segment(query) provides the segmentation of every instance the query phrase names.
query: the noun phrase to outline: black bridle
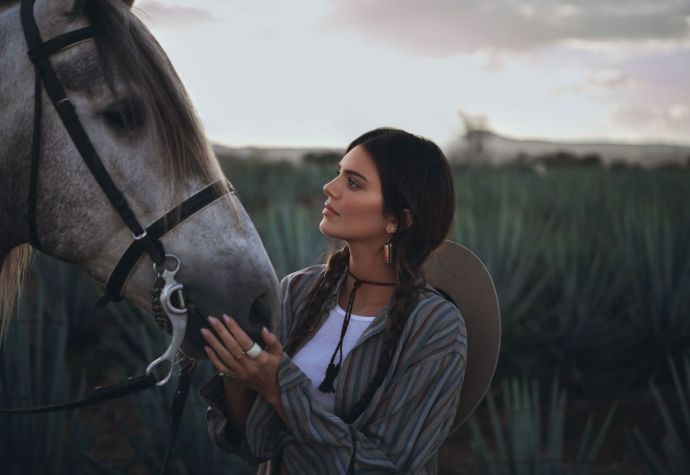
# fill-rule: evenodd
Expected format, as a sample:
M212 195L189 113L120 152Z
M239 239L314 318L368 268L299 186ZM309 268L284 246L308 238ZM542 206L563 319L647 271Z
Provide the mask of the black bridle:
M73 105L68 98L49 60L51 55L78 42L95 37L95 30L90 26L65 33L46 41L42 40L33 12L35 0L23 0L21 7L21 20L28 48L28 54L35 67L34 117L28 209L29 242L38 250L42 249L36 226L37 189L40 153L42 84L68 133L91 173L116 211L132 233L134 240L122 255L112 272L97 303L100 307L112 301L120 301L123 286L140 258L147 253L154 262L154 268L164 269L167 254L160 239L179 224L223 195L236 192L228 180L219 180L205 187L145 228L139 223L126 198L113 182L84 129ZM130 378L125 382L94 390L92 394L83 399L66 403L25 409L0 410L0 414L28 414L80 408L154 387L158 382L151 371L146 370L148 374ZM172 418L168 445L161 472L164 473L181 418L196 361L192 361L183 370L171 408ZM155 303L162 289L158 284L165 273L161 270L154 295L154 309L161 307ZM182 293L182 286L178 283L175 289Z
M232 185L223 179L209 185L177 206L146 228L139 223L126 198L113 182L84 129L73 105L67 96L49 60L49 56L80 41L94 37L95 33L91 26L79 29L63 34L44 42L41 37L33 13L34 0L23 0L21 8L22 26L29 49L28 54L35 66L34 124L28 208L29 212L29 235L31 244L37 249L42 250L36 224L36 208L41 136L41 104L42 84L72 140L88 168L113 207L130 230L134 240L117 263L106 284L104 294L99 298L98 306L102 306L111 301L119 301L124 283L141 256L146 252L156 264L161 265L166 256L160 238L194 213L228 192L234 192Z

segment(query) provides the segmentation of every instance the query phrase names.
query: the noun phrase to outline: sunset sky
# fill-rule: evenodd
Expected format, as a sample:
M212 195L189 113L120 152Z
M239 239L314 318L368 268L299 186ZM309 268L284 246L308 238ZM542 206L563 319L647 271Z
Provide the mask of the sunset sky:
M690 0L581 0L573 3L556 0L517 1L415 0L141 0L133 6L163 46L187 88L211 140L230 145L340 146L366 130L383 125L400 127L446 144L462 131L458 111L485 116L492 130L512 137L563 140L594 140L690 144Z

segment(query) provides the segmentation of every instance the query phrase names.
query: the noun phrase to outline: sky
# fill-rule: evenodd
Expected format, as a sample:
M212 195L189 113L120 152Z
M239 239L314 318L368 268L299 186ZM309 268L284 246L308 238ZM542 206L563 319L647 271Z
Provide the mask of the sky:
M148 25L170 58L187 89L211 141L232 146L344 146L361 133L379 126L399 127L445 144L463 134L462 114L474 121L483 120L492 131L512 137L575 141L609 141L690 144L690 0L536 0L528 1L492 0L143 0L134 2L135 12Z

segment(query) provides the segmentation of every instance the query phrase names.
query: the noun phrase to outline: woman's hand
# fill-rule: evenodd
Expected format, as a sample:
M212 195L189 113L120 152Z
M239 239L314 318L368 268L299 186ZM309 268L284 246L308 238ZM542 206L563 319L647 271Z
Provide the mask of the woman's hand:
M227 373L231 372L239 383L261 394L269 403L273 404L279 401L280 391L277 378L278 368L283 349L277 337L264 327L261 333L267 348L260 353L255 359L250 359L244 352L252 347L254 343L231 316L223 315L225 324L211 315L208 320L216 335L205 328L200 331L210 347L205 347L206 353L216 370Z

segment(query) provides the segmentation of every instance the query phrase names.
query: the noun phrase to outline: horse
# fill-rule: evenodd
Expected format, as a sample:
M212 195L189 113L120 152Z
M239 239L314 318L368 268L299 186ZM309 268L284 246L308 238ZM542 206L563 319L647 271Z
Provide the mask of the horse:
M93 28L95 36L78 40L50 54L49 61L90 141L100 157L106 171L126 199L134 215L144 225L152 222L215 181L231 188L204 134L203 128L182 83L158 42L132 11L132 0L36 0L32 13L44 41L86 26ZM40 239L40 251L84 270L97 283L105 286L114 267L135 237L112 206L83 160L45 92L33 87L35 73L22 27L19 0L0 0L0 315L3 331L8 324L16 296L32 257L30 224ZM260 327L270 328L272 317L279 308L277 276L255 227L237 196L227 192L190 216L161 239L166 251L180 258L181 266L177 275L198 312L190 316L182 347L187 356L205 358L200 331L209 315L231 314L254 340L261 343ZM145 312L152 313L151 291L156 281L151 258L147 254L139 259L123 286L122 295ZM34 120L34 97L42 107L38 173L35 179L35 204L29 197Z

